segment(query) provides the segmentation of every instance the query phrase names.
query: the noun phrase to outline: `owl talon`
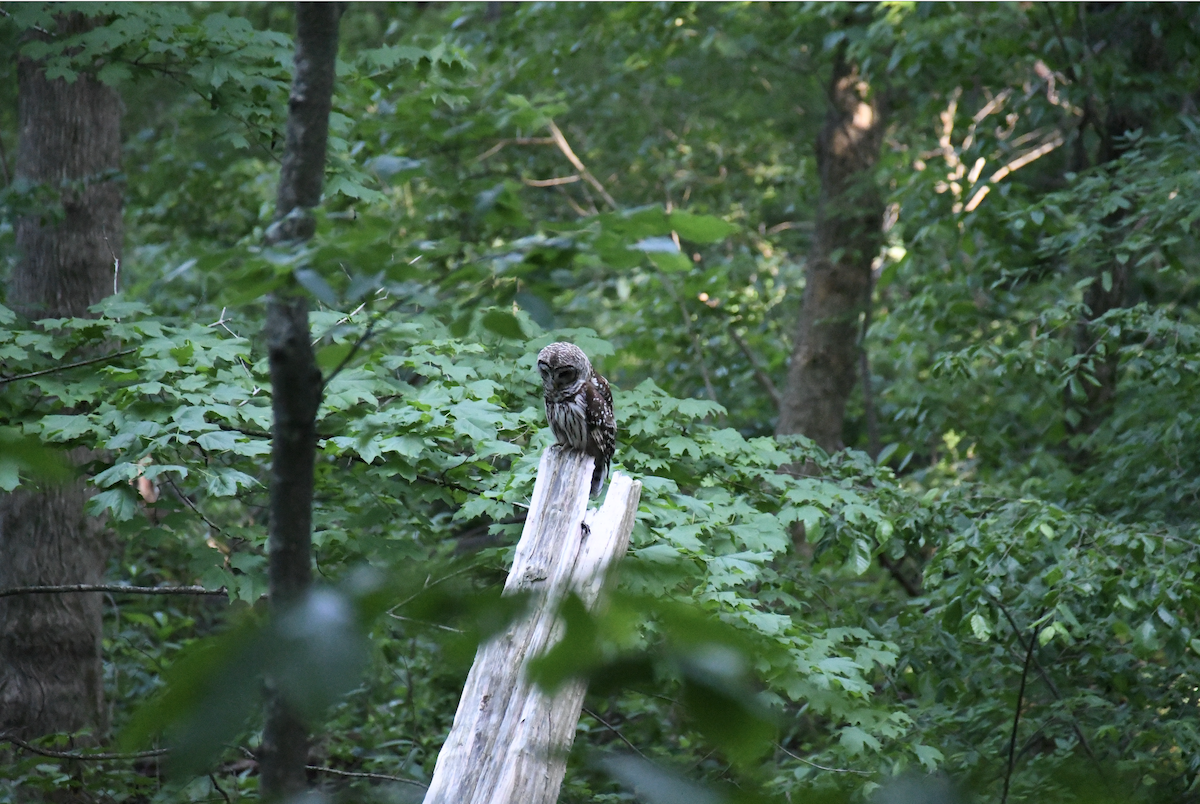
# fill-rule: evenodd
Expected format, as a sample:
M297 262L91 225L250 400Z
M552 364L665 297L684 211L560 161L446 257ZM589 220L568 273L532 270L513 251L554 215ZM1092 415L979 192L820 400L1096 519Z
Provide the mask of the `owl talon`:
M581 528L582 534L584 538L588 538L591 532L590 527L586 522L581 523Z

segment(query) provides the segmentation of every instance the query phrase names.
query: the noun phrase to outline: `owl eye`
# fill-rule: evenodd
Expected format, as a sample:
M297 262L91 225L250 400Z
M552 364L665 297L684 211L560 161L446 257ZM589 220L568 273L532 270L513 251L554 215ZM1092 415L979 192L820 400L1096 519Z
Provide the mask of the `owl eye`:
M572 381L576 378L578 373L576 369L571 367L565 367L559 371L559 377L566 381Z

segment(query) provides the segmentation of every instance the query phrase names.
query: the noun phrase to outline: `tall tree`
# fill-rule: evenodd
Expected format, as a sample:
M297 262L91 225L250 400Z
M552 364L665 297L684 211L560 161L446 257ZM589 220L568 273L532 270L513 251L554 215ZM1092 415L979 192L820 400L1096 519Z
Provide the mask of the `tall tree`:
M808 261L801 311L776 429L778 435L803 433L827 451L840 450L846 402L855 384L860 352L861 318L867 307L871 286L871 264L882 242L881 228L884 204L873 179L883 134L883 111L856 67L846 57L844 44L835 51L826 118L817 140L817 158L821 185L814 242Z
M300 600L311 583L311 527L316 438L315 419L322 395L322 379L311 348L306 297L290 288L275 293L269 301L266 325L274 417L269 536L269 593L272 612L276 616ZM294 76L289 105L286 145L277 197L276 220L266 233L269 245L308 240L315 227L309 210L320 203L324 175L329 114L332 108L341 3L297 3ZM304 723L269 680L262 748L262 793L268 799L286 798L306 787L307 732Z
M24 57L19 59L18 145L16 181L59 193L55 209L40 209L19 219L15 229L19 257L7 286L7 306L32 319L87 316L89 307L104 298L115 287L114 268L122 249L122 189L119 181L121 100L117 92L87 74L49 80L40 63ZM14 596L0 599L0 729L27 736L105 726L101 663L101 598L94 594ZM83 479L55 488L15 491L0 498L0 587L97 583L103 576L109 547L101 523L83 511L88 495ZM64 37L87 30L94 22L78 14L60 17L54 35Z
M1164 99L1155 95L1156 81L1170 69L1170 58L1154 29L1163 23L1140 10L1100 7L1091 13L1085 4L1077 9L1083 55L1079 64L1068 63L1066 74L1084 87L1083 112L1079 120L1071 169L1076 172L1113 163L1129 148L1128 134L1154 124L1163 111L1153 108ZM1067 432L1074 436L1088 436L1094 432L1113 411L1119 378L1119 360L1114 347L1105 343L1104 326L1095 323L1107 313L1129 305L1136 281L1131 263L1112 260L1096 265L1083 297L1084 311L1075 328L1074 354L1082 359L1077 394L1066 393ZM1119 52L1119 68L1096 75L1096 67L1091 64L1092 48L1087 36L1089 16L1093 36L1101 37ZM1120 207L1107 216L1103 225L1114 232L1128 213ZM1090 461L1090 452L1077 444L1068 454L1078 465ZM1095 132L1095 159L1088 159L1086 134L1089 128ZM1177 110L1172 103L1166 114L1173 117ZM1170 23L1185 23L1181 15ZM1058 43L1065 49L1066 40L1060 36ZM1055 12L1048 10L1053 22Z

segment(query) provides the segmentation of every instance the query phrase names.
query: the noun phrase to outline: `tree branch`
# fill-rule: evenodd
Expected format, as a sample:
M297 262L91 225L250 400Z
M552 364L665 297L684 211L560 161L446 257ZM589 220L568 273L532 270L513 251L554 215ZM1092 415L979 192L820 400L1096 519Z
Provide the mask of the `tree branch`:
M1071 719L1071 725L1085 752L1102 773L1103 768L1090 746L1073 712L1066 706L1062 696L1055 684L1035 656L1033 662L1035 668L1054 696L1060 703L1064 703L1064 709ZM1013 629L1018 642L1022 649L1026 647L1021 636L1021 632L1008 609L997 598L987 595L1002 613Z
M690 315L681 297L664 271L658 269L657 274L661 282L680 310L683 325L691 340L696 356L697 363L708 396L710 400L719 404L716 393L707 368L703 346L691 323Z
M551 119L548 124L555 144L576 169L583 178L597 190L608 205L615 211L619 211L620 207L599 181L592 175L573 151L559 128Z
M168 749L157 749L140 752L128 753L105 752L89 753L84 753L65 751L56 751L35 746L14 736L7 734L0 734L0 743L7 742L31 753L57 759L84 760L124 760L156 757L168 754Z
M10 382L42 376L70 369L102 362L135 353L138 349L133 348L90 359L15 376L0 378L0 386Z
M130 586L118 584L72 584L68 585L27 586L0 589L0 597L30 594L97 593L162 595L189 595L222 596L227 594L227 590L223 587L219 589L210 589L200 586Z
M322 388L327 387L329 383L339 374L371 336L377 323L384 317L399 308L408 299L402 298L394 301L388 308L374 316L361 336L356 340L351 349L330 374L330 375L322 380Z
M823 766L799 756L785 748L779 743L775 743L776 747L788 756L796 760L815 768L829 772L854 774L867 776L872 775L870 772L851 769Z
M338 776L354 778L359 778L402 783L419 787L423 789L428 789L428 785L419 781L402 777L376 773L351 771L347 771L324 766L306 765L307 770Z
M1024 663L1014 714L1013 724L1009 743L1007 768L1005 776L1001 804L1006 804L1010 786L1010 782L1016 758L1015 751L1018 728L1028 673L1033 656L1034 647L1037 641L1031 635ZM1015 636L1020 642L1020 633L1016 631Z
M752 368L756 379L773 401L778 411L781 401L780 393L753 353L745 339L736 331L735 325L732 321L728 324L731 338L746 357Z
M596 720L604 727L615 735L631 749L644 759L648 759L644 753L617 729L602 718L592 710L586 707L582 707L582 711Z

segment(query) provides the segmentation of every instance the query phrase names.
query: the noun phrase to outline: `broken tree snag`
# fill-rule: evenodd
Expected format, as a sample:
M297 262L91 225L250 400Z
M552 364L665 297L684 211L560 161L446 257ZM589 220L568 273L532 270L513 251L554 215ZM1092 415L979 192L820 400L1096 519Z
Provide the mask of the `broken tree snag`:
M551 446L542 456L529 512L504 592L529 591L535 596L530 613L481 647L469 673L451 731L438 757L425 804L553 804L557 799L587 686L581 681L569 682L551 696L526 679L527 662L550 648L563 635L556 608L571 590L589 607L595 606L610 568L626 552L640 497L641 484L620 473L614 474L601 509L586 511L594 459L579 452Z

